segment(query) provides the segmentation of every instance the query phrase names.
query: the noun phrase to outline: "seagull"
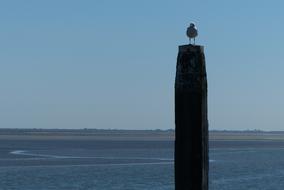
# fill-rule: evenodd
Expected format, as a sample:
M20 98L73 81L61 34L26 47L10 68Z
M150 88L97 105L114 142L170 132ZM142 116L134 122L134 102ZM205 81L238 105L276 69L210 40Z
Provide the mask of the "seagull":
M195 44L195 36L196 38L198 36L198 32L197 28L194 23L190 23L190 25L187 29L187 32L186 33L189 38L190 42L191 45L191 40L193 37L194 41L194 46Z

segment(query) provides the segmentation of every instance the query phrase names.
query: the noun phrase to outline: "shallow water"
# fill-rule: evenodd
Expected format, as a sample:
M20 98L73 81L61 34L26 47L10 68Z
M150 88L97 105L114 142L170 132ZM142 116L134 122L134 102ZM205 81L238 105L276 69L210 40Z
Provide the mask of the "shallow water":
M40 189L65 190L79 189L86 190L143 190L147 189L162 190L174 190L174 170L173 163L174 143L171 141L104 141L64 140L18 140L14 141L4 140L0 140L0 190L36 190ZM210 190L280 190L284 189L284 143L273 141L210 141L210 161L209 184Z
M61 190L80 189L84 190L91 189L105 190L120 189L138 190L151 189L164 190L169 189L173 189L173 142L165 141L154 142L150 141L77 141L1 141L0 164L0 189L38 190L39 189L56 189Z
M210 189L213 190L284 190L284 143L280 141L219 141L217 142L213 142L210 151L210 157L216 161L210 164Z

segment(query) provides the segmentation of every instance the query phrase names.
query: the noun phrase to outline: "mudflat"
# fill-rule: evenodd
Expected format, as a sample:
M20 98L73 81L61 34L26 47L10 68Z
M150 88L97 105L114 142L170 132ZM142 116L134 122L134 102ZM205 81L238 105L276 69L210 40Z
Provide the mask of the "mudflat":
M284 141L284 132L282 131L238 131L210 131L209 137L211 141L224 140L228 140L228 141L232 140L237 141L249 140L258 141L256 140L263 141Z
M121 140L125 141L129 140L150 141L170 141L174 140L174 130L110 130L88 129L0 129L0 140L112 140L116 141Z

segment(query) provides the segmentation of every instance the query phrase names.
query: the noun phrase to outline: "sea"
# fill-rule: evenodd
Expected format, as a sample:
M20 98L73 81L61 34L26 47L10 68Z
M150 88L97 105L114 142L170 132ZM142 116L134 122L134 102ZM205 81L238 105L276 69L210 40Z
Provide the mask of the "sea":
M3 190L174 190L174 142L170 140L168 141L150 141L142 140L138 141L130 140L126 141L120 140L74 140L70 139L64 140L58 140L54 139L50 140L18 140L0 139L0 189ZM284 190L284 142L280 141L244 141L240 140L236 141L210 141L210 149L209 190Z

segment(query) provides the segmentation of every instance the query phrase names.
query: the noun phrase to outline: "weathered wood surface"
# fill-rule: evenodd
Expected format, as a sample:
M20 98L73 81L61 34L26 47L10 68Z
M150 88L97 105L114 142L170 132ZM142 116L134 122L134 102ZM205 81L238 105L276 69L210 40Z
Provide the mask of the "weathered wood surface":
M179 46L179 51L177 59L175 89L175 122L176 126L175 131L175 190L208 190L208 168L209 164L208 155L208 130L207 107L207 84L205 59L203 46L187 45Z

